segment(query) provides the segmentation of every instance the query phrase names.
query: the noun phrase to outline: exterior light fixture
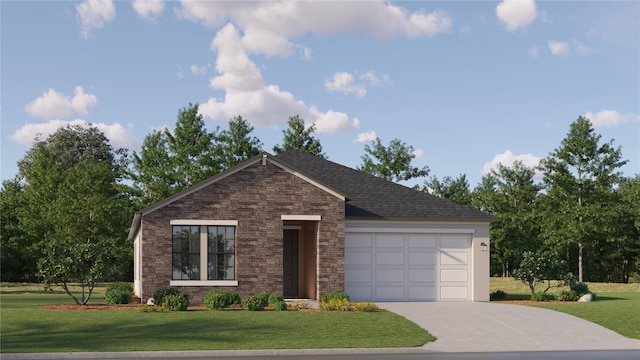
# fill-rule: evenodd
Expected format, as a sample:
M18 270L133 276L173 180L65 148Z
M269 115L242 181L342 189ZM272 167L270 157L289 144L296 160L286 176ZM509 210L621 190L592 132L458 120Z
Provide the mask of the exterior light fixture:
M485 242L481 242L480 247L481 247L481 251L484 252L486 252L488 250L488 246L487 245Z

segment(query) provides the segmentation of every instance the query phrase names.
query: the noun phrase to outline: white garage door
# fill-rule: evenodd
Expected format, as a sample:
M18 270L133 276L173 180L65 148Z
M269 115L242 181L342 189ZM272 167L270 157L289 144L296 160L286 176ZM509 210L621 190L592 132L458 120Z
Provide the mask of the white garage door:
M347 232L345 239L345 292L355 301L449 301L470 299L470 252L471 236L467 234L380 233L365 232Z

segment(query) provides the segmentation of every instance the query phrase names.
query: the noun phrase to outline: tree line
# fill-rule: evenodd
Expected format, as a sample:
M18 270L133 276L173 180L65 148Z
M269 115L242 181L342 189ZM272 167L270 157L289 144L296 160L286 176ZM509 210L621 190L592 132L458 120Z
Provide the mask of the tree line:
M179 110L174 129L156 130L146 136L139 152L113 148L106 137L96 127L66 126L44 139L38 139L18 163L18 173L14 179L3 181L0 193L0 214L1 276L3 281L29 281L44 280L46 284L63 283L74 272L74 281L90 283L100 280L131 280L133 276L133 249L126 239L134 212L263 152L263 143L253 135L253 126L240 116L230 119L226 129L207 130L196 103ZM640 176L623 177L618 169L625 164L620 149L613 146L613 141L601 144L588 119L580 117L571 126L566 138L537 168L529 168L520 163L509 166L500 165L471 190L464 174L454 178L429 176L429 168L413 166L414 148L395 138L386 147L379 138L364 146L361 165L356 169L393 181L423 179L424 183L418 189L497 216L502 220L491 225L491 272L508 277L521 260L523 251L551 254L565 260L570 270L578 273L581 281L627 281L640 270ZM272 147L275 154L294 148L326 159L320 140L313 136L316 127L306 125L299 116L291 116L283 133L283 142ZM60 272L62 259L76 259L70 263ZM542 181L536 181L536 172L542 173Z

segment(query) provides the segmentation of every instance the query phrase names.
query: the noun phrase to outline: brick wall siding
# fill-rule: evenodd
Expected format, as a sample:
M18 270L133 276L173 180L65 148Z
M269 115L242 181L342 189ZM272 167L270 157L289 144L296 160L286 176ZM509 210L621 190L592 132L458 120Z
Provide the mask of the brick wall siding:
M239 286L226 289L237 290L242 297L265 291L282 293L282 270L283 266L282 247L283 222L280 215L321 215L323 219L319 223L317 247L318 256L316 282L319 296L325 293L344 290L344 201L269 162L265 166L259 162L248 167L142 217L142 300L146 301L157 288L167 288L172 277L172 232L170 220L175 219L238 220L236 232L236 276ZM205 294L212 287L178 287L189 293L192 305L202 303Z

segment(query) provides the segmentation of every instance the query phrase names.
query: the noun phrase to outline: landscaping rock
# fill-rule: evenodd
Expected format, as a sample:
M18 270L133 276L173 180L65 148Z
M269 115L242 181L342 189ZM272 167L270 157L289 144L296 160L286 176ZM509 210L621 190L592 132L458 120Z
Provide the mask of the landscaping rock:
M582 296L578 299L578 302L589 302L593 301L593 297L591 293L589 293Z
M155 301L153 297L152 297L150 298L149 298L146 304L149 305L153 306L154 304L155 306Z

